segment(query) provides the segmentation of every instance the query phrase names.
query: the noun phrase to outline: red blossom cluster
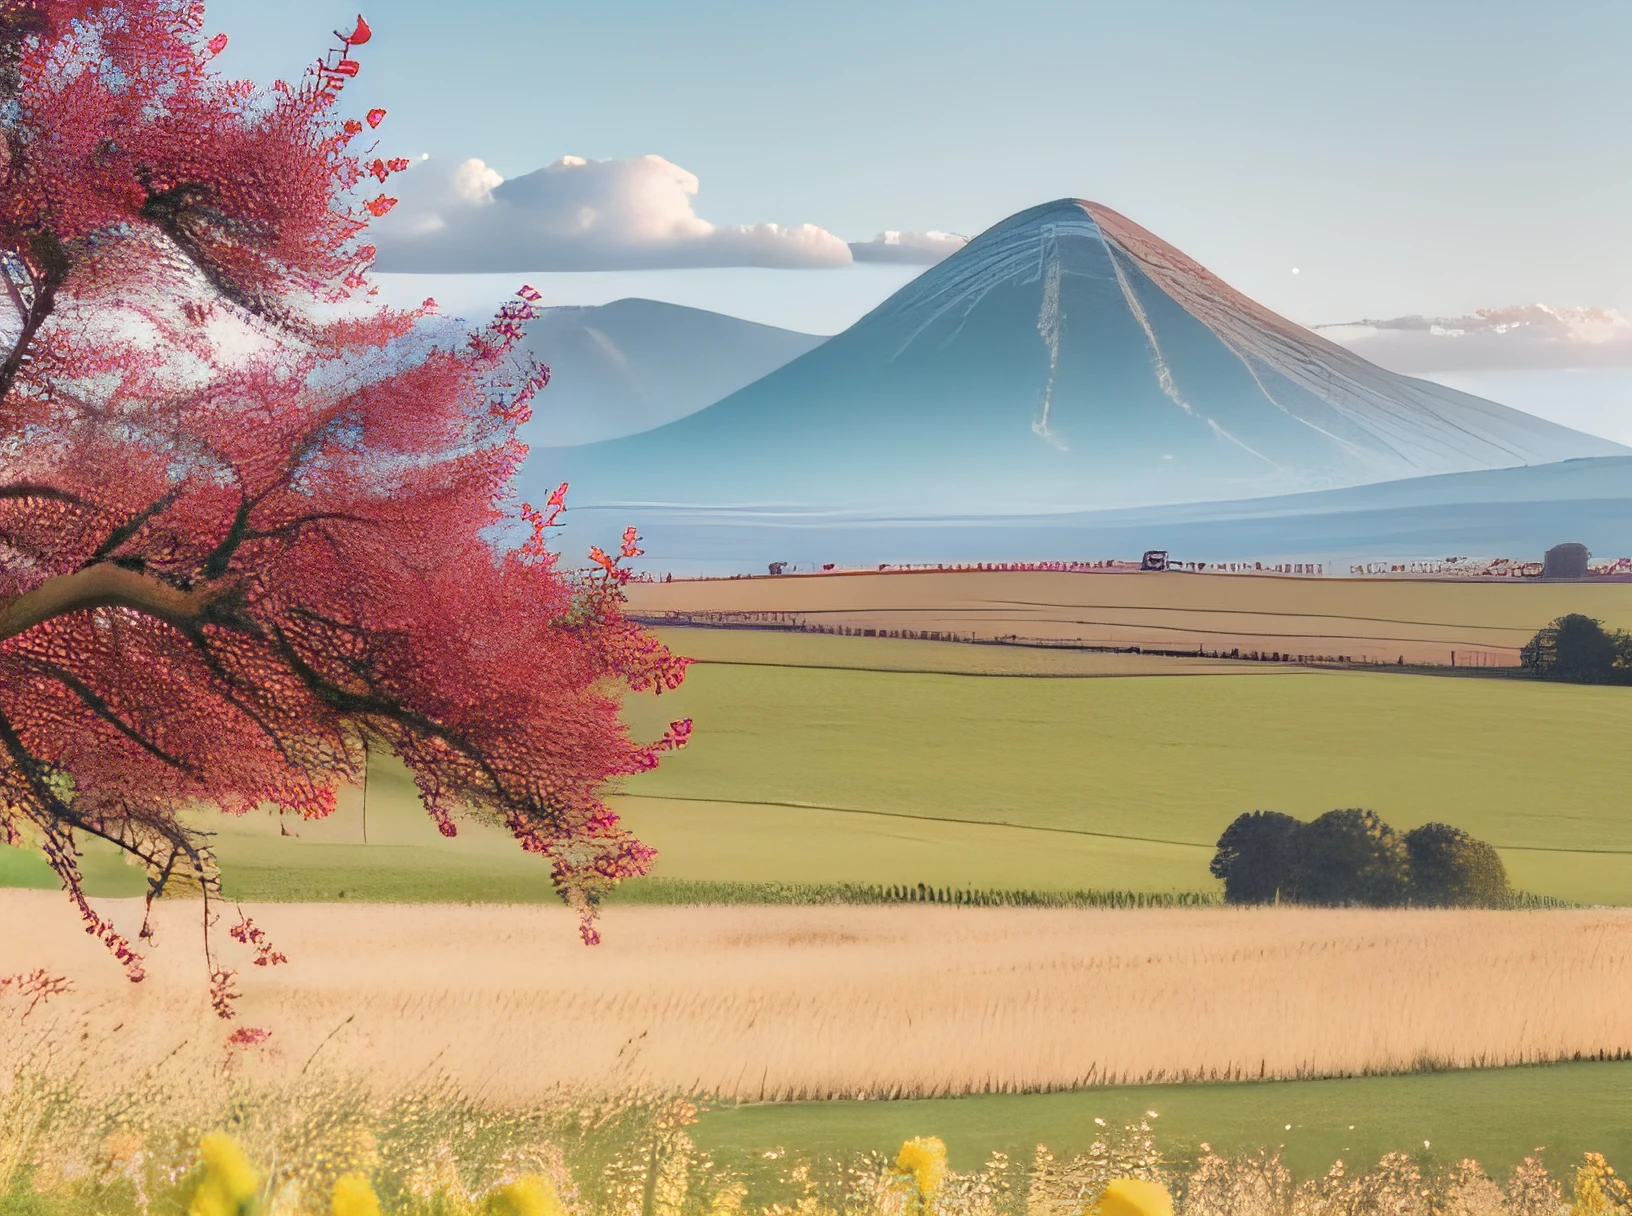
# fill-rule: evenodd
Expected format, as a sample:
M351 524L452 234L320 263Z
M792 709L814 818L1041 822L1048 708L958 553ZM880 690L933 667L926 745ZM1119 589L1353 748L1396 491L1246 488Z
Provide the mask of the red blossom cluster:
M619 689L673 689L686 664L623 615L624 558L640 554L632 528L617 558L595 549L591 573L562 570L547 542L566 505L563 485L540 511L512 499L513 476L526 451L516 435L548 373L516 347L540 297L527 287L490 324L456 343L434 341L413 313L371 303L365 225L392 202L357 189L406 165L355 143L386 116L344 117L339 104L371 32L363 21L300 82L263 88L220 76L210 65L225 41L204 36L199 0L0 0L0 684L0 836L40 846L96 936L140 979L141 957L83 898L77 858L82 838L111 840L147 865L153 895L181 875L218 893L206 840L177 814L203 802L235 815L267 808L313 819L333 812L337 787L361 778L366 744L391 748L412 772L431 818L450 836L463 816L501 824L548 861L554 884L589 924L608 886L648 868L652 852L629 835L602 799L613 783L686 740L686 722L652 745L631 739L619 716ZM230 931L265 967L283 959L246 918ZM233 973L210 960L212 1000L230 1012Z
M275 950L264 931L255 926L252 919L243 915L240 909L240 920L229 929L229 935L237 942L252 947L255 951L254 965L262 967L281 965L288 961L285 955Z

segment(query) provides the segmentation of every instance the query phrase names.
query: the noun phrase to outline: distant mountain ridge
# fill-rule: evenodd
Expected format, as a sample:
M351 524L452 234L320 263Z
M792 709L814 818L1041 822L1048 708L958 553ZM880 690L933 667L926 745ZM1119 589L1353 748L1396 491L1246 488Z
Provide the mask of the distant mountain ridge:
M1001 516L974 513L926 519L909 514L844 517L823 513L586 508L577 511L573 535L606 542L631 519L639 523L646 551L640 568L678 574L764 573L770 561L860 567L888 563L1136 559L1147 549L1169 549L1176 559L1216 561L1313 561L1502 556L1535 560L1560 541L1581 541L1599 558L1632 557L1632 457L1608 457L1517 468L1439 475L1334 490L1234 501L1095 511Z
M525 348L551 368L551 383L535 404L535 418L524 435L534 447L577 445L614 439L658 427L710 405L819 345L825 338L751 322L709 311L632 297L597 306L547 307L528 328Z
M575 504L640 503L916 511L927 515L983 509L999 513L1112 507L1280 494L1435 474L1622 454L1628 449L1454 390L1385 371L1240 295L1180 252L1108 207L1064 198L1006 219L903 288L849 329L709 407L640 435L551 452L547 473L573 482Z

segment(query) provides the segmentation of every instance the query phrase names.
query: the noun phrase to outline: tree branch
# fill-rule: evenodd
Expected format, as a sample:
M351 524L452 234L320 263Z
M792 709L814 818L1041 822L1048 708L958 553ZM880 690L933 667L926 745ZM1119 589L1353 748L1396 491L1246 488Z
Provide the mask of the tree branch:
M26 323L29 313L29 309L9 266L0 266L0 282L4 285L8 299L12 303L17 315L19 328Z
M304 659L282 629L274 624L271 639L276 650L309 691L332 710L355 721L367 722L371 717L386 720L410 732L445 743L470 761L490 783L493 797L505 802L514 796L482 750L468 739L427 715L414 711L396 699L376 692L366 674L361 677L370 690L363 694L352 691L327 678Z
M19 373L27 360L28 352L38 332L54 309L57 288L67 279L69 267L68 255L56 238L49 233L37 233L31 243L31 251L42 272L36 279L34 298L13 348L0 366L0 402L8 397Z
M228 532L215 549L206 558L201 568L201 573L205 579L215 579L226 573L232 558L248 533L251 511L258 500L243 498L240 503Z
M184 591L144 574L112 564L100 564L65 575L53 577L20 596L0 604L0 642L15 637L48 620L76 612L103 607L124 607L167 622L204 620L212 607L234 589L229 585L203 586Z
M55 664L42 660L28 659L26 665L31 669L65 686L89 709L97 716L162 763L192 775L196 775L191 767L165 751L117 714L107 701L71 672Z
M88 506L92 505L85 499L70 492L48 485L33 483L13 483L0 486L0 500L26 500L39 499L69 503L81 506Z
M173 505L180 495L182 487L178 483L157 500L112 531L85 564L87 568L113 555L115 551L133 537L147 522Z
M209 186L200 182L184 182L164 190L155 190L145 178L142 184L149 192L140 211L202 275L219 296L255 316L278 320L276 311L262 295L253 293L234 281L217 260L211 257L200 238L191 230L193 223L206 227L212 220L219 226L222 219L208 207L212 192Z
M303 528L319 523L337 521L379 527L377 521L350 512L331 511L310 513L290 520L273 528L249 530L244 535L245 540L282 539L297 534Z

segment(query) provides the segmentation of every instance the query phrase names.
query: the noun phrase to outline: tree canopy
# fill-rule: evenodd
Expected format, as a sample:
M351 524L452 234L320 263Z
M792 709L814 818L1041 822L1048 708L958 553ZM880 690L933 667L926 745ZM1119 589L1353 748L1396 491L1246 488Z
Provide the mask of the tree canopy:
M1493 846L1449 825L1435 822L1422 825L1405 833L1404 839L1409 859L1409 880L1414 902L1432 906L1502 906L1512 895L1505 867Z
M1303 824L1293 817L1279 812L1258 810L1241 815L1228 826L1218 841L1216 852L1210 864L1210 873L1224 881L1227 903L1278 903L1282 897L1292 901L1297 893L1291 886L1296 859L1293 851Z
M1600 621L1582 614L1567 614L1541 629L1521 651L1521 661L1535 676L1567 682L1601 684L1632 682L1632 635L1620 630L1606 630Z
M1407 879L1407 854L1402 837L1371 810L1351 808L1325 812L1300 829L1295 850L1294 885L1301 901L1320 904L1385 906L1405 902Z
M359 779L366 742L390 747L406 764L444 835L466 814L500 824L545 861L556 888L584 914L584 935L607 886L647 869L652 852L628 833L602 798L611 783L686 741L687 721L654 743L633 740L619 719L620 691L674 687L685 664L621 614L624 559L639 554L634 532L589 575L563 568L548 543L566 488L540 509L513 500L512 479L525 450L515 434L548 374L515 349L538 294L526 288L486 327L448 342L424 337L421 311L388 310L371 300L366 224L393 204L380 187L408 162L384 158L373 142L384 111L347 115L342 100L370 31L360 19L303 81L261 89L212 68L226 37L206 38L198 0L0 0L0 623L0 834L43 850L93 932L140 978L138 949L85 900L76 859L83 838L110 840L146 865L154 895L179 873L219 891L207 843L178 813L203 803L237 815L265 805L308 819L332 813L338 786ZM277 960L258 932L239 925L259 964ZM222 1008L232 970L211 961Z
M1509 905L1513 896L1501 858L1493 847L1448 824L1428 823L1401 834L1368 809L1345 809L1328 812L1307 823L1275 811L1253 811L1237 817L1222 833L1210 868L1224 883L1227 903L1298 903L1334 906L1385 906L1500 907Z

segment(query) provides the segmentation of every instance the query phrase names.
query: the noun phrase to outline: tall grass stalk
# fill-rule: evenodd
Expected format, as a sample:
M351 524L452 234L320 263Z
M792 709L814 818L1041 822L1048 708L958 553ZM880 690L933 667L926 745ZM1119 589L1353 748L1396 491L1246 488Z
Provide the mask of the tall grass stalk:
M1632 1216L1632 1193L1604 1159L1593 1154L1556 1177L1538 1160L1526 1159L1507 1178L1492 1178L1473 1161L1442 1162L1395 1153L1375 1163L1336 1163L1323 1175L1297 1183L1274 1152L1224 1158L1207 1149L1187 1166L1168 1161L1147 1121L1104 1131L1085 1152L1062 1157L1039 1145L1027 1159L994 1152L978 1170L952 1171L937 1139L912 1139L899 1148L838 1157L804 1154L797 1146L756 1154L710 1155L690 1138L699 1102L681 1094L649 1094L596 1100L564 1091L524 1107L498 1106L443 1086L389 1099L325 1078L296 1088L258 1089L238 1084L207 1102L151 1080L112 1099L94 1098L67 1085L23 1122L0 1129L14 1171L0 1195L0 1216L176 1216L211 1176L200 1165L200 1142L229 1143L260 1181L259 1216L334 1216L336 1193L374 1192L383 1216L472 1216L521 1210L588 1216L1071 1216L1094 1212L1109 1183L1130 1178L1160 1185L1173 1194L1175 1216ZM15 1103L30 1104L13 1077Z

